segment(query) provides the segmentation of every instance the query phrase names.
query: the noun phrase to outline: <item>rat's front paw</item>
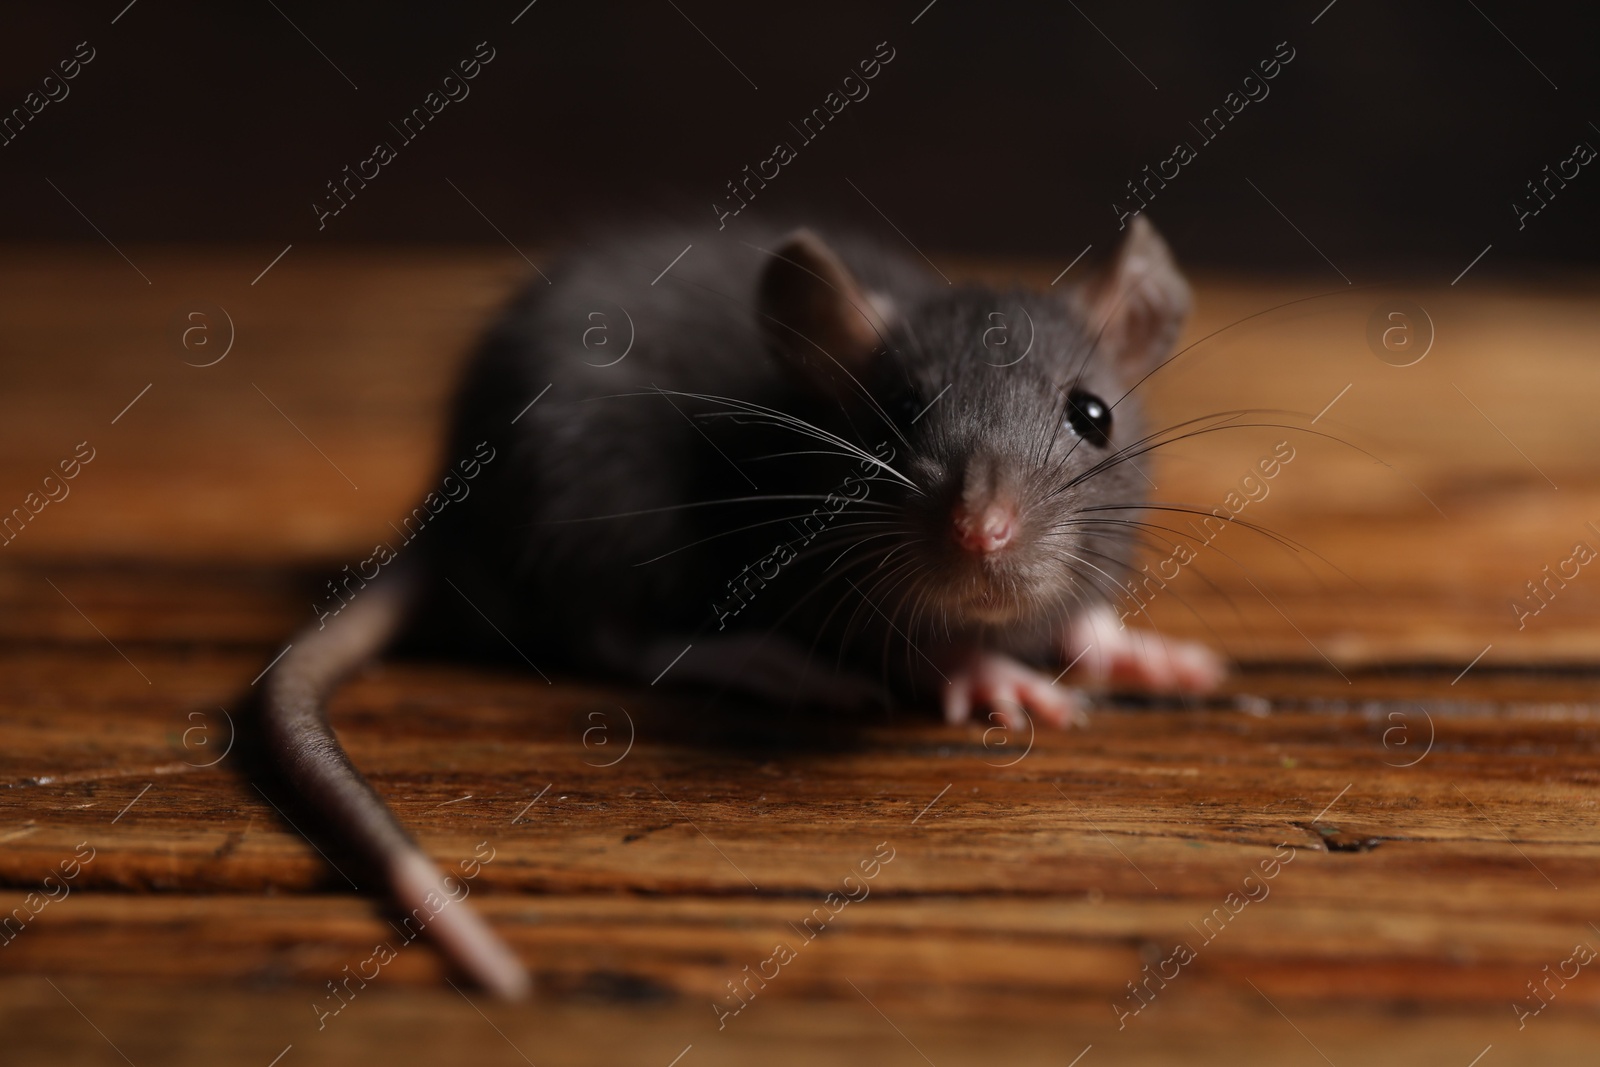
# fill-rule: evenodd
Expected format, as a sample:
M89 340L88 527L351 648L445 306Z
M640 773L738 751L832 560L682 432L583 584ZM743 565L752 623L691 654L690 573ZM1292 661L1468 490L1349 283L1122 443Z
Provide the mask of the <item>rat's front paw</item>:
M1068 663L1075 663L1069 677L1091 688L1122 686L1158 692L1203 692L1213 690L1226 674L1225 662L1204 645L1193 642L1168 639L1159 634L1123 627L1109 608L1098 608L1073 619L1063 643L1063 653Z
M1055 685L1049 677L1003 654L982 650L970 653L949 676L942 698L944 715L947 722L954 724L968 722L974 707L986 709L990 716L997 716L1008 729L1022 730L1026 727L1028 714L1056 726L1085 725L1087 721L1077 692Z

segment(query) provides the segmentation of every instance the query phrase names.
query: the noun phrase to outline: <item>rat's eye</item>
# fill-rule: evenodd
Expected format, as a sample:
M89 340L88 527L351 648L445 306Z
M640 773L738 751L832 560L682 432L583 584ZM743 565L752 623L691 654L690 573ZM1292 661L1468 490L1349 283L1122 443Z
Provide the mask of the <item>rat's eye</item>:
M1110 408L1098 397L1085 391L1076 389L1069 393L1066 417L1069 425L1080 437L1099 447L1108 446L1112 419Z

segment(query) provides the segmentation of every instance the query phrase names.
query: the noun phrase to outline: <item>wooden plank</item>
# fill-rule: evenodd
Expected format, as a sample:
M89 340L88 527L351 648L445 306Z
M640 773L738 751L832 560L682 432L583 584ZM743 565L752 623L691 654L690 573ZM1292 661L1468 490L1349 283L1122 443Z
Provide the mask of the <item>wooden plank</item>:
M307 993L268 985L245 991L226 986L203 989L89 979L57 980L58 991L38 977L0 979L8 1041L22 1062L121 1064L118 1048L135 1064L271 1063L331 1064L357 1062L556 1063L605 1067L620 1063L677 1064L843 1064L847 1067L990 1064L1052 1065L1103 1063L1145 1065L1181 1062L1217 1067L1242 1063L1371 1064L1386 1067L1462 1067L1493 1046L1483 1061L1523 1067L1588 1063L1593 1033L1584 1010L1563 1011L1558 1001L1520 1033L1482 1012L1408 1015L1331 1005L1318 1017L1279 1014L1260 994L1232 1006L1184 1007L1175 995L1167 1013L1117 1033L1093 1012L1062 1003L1030 1018L974 1022L929 1009L910 1018L882 1005L875 985L859 983L850 1000L806 1004L756 1003L720 1031L707 1006L625 999L603 986L571 1000L508 1008L456 993L373 984L319 1030ZM1269 983L1272 1004L1284 1004Z
M1518 816L1568 789L1576 796L1595 776L1592 681L1476 671L1451 688L1439 674L1394 682L1372 674L1307 708L1298 675L1241 674L1230 691L1204 706L1102 710L1088 732L1012 737L976 725L955 731L914 721L868 724L759 717L755 709L684 695L640 704L637 692L580 685L547 686L532 676L451 666L391 664L372 669L336 702L335 720L351 753L424 841L437 832L464 859L481 834L527 840L527 854L483 877L525 886L625 885L634 865L737 890L744 878L698 845L684 818L704 828L734 859L770 840L804 840L821 828L855 826L856 851L908 822L948 784L947 799L918 820L997 862L1019 867L1016 878L1043 877L1044 860L1006 861L1014 841L987 847L998 814L1009 811L1004 832L1052 832L1123 816L1140 836L1152 832L1130 803L1154 805L1156 817L1184 814L1174 837L1263 843L1316 841L1304 824L1356 778L1363 784L1342 802L1379 810L1391 835L1496 840L1492 830L1460 830L1472 793L1536 848L1545 840L1589 849L1600 831ZM115 839L149 842L97 859L92 878L128 885L191 874L207 885L250 884L262 876L252 859L260 848L305 859L287 886L325 877L314 857L230 763L205 768L227 742L231 678L254 663L239 655L145 654L144 668L163 683L105 700L105 677L125 689L134 671L110 652L16 657L0 663L24 693L56 678L48 702L19 707L0 766L15 785L0 801L7 821L29 831L13 840L0 866L12 878L33 877L84 837L119 826ZM810 843L791 859L768 857L762 877L807 881L813 856ZM200 866L165 873L180 852ZM220 863L206 859L236 833ZM1516 714L1489 714L1514 700ZM1273 682L1301 688L1294 698Z
M939 725L912 708L848 721L557 676L555 685L502 666L389 661L364 672L335 701L334 720L351 753L431 854L448 865L494 850L471 882L473 899L536 970L540 1002L506 1009L451 989L432 946L414 942L319 1030L328 985L402 921L356 891L304 835L314 817L256 789L228 747L261 670L305 620L321 578L362 553L427 481L443 388L481 318L512 284L516 263L493 255L316 253L255 289L256 255L140 252L182 291L211 292L224 275L241 347L214 368L151 365L147 348L175 308L74 253L1 254L0 493L20 501L43 470L87 437L99 451L73 488L0 555L0 906L24 910L0 931L0 1025L20 1062L272 1062L418 1061L621 1063L719 1062L962 1063L1101 1063L1473 1063L1583 1063L1600 997L1585 969L1520 1029L1514 1007L1582 942L1600 946L1595 785L1600 779L1600 580L1583 571L1520 629L1510 603L1600 517L1587 355L1600 324L1592 286L1561 291L1423 292L1440 346L1416 367L1390 367L1365 347L1365 324L1383 293L1342 293L1245 318L1314 289L1202 279L1192 355L1151 381L1152 403L1168 421L1238 406L1297 410L1296 458L1243 515L1307 547L1296 553L1235 523L1149 607L1162 629L1211 639L1244 665L1215 699L1189 704L1129 698L1100 700L1087 730L1030 737ZM1265 426L1197 438L1150 467L1161 496L1209 511L1284 431ZM797 955L719 1030L729 988L787 938ZM1182 940L1196 955L1131 1021L1128 987ZM818 909L882 846L895 856L813 941ZM43 904L44 879L86 843L95 850L62 899ZM1260 866L1292 846L1294 859L1266 883Z

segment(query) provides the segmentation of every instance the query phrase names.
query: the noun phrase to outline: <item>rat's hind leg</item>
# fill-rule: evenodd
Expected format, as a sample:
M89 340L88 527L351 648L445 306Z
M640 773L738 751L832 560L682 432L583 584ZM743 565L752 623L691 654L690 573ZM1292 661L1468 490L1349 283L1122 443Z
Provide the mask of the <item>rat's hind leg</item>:
M1076 663L1069 674L1074 682L1094 688L1121 686L1159 692L1204 692L1215 688L1227 671L1224 662L1206 646L1193 642L1169 639L1152 632L1124 627L1110 607L1099 606L1071 619L1061 645L1065 663Z

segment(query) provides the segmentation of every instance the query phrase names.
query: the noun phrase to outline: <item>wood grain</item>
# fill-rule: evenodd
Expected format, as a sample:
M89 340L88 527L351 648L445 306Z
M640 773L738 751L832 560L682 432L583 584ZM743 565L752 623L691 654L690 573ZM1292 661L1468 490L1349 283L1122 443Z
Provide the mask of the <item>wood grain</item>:
M1511 601L1580 539L1600 547L1592 352L1600 318L1593 285L1552 292L1411 290L1436 323L1435 348L1415 367L1390 367L1366 347L1366 321L1387 291L1326 294L1294 281L1201 280L1193 349L1148 386L1164 420L1250 407L1266 425L1189 440L1149 465L1160 498L1209 511L1276 440L1293 439L1297 456L1244 514L1302 550L1233 524L1149 608L1155 624L1224 646L1241 666L1217 697L1193 704L1103 697L1083 732L1029 736L937 725L913 708L858 720L797 717L700 693L639 691L479 665L394 660L370 667L337 697L333 719L351 754L433 857L452 865L490 848L471 896L536 972L539 1001L510 1009L455 988L427 942L406 943L382 904L352 889L364 876L298 832L306 814L255 783L228 746L247 718L253 679L306 619L320 576L361 555L428 480L442 392L476 325L514 281L516 261L476 254L311 254L249 286L271 253L140 251L158 292L135 291L97 252L11 251L0 257L0 501L21 501L54 462L87 438L97 457L0 555L0 907L22 910L0 937L0 1016L14 1062L261 1063L347 1062L672 1063L801 1063L1073 1063L1119 1062L1471 1064L1588 1062L1600 983L1585 967L1520 1026L1514 1008L1581 943L1599 945L1600 576L1584 569L1519 629ZM171 316L197 297L225 305L237 326L236 350L214 368L187 367L169 339ZM388 940L402 949L333 1016L329 989ZM1182 942L1195 954L1135 1017L1129 989ZM782 943L795 953L735 1017L730 990ZM47 905L45 880L86 843L95 853ZM967 275L1050 276L1025 265L967 264ZM864 882L860 865L882 848L894 856Z

